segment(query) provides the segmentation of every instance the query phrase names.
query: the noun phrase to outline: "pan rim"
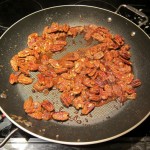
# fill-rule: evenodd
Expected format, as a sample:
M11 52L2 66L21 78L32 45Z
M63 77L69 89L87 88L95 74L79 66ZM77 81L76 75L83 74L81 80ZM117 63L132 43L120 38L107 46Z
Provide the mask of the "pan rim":
M36 137L47 141L56 143L60 144L73 145L87 145L100 143L112 140L124 135L125 134L129 132L134 129L147 119L150 115L150 110L144 117L143 119L138 122L133 126L123 132L121 132L121 133L108 138L103 139L94 141L84 142L73 142L61 141L48 138L47 138L43 136L41 136L30 131L23 127L12 119L7 114L1 107L0 105L0 109L12 123L22 130ZM136 24L132 22L132 21L117 13L106 9L93 6L85 5L60 5L58 6L50 7L36 11L20 19L9 27L0 37L0 39L14 26L21 21L26 18L30 16L40 12L43 11L50 9L65 7L88 7L97 9L106 11L114 14L119 16L123 18L134 25L135 26L143 32L148 38L149 40L150 38L147 33Z
M14 23L9 27L8 28L0 37L0 40L6 33L7 31L8 33L8 29L9 30L15 25L24 19L30 16L43 11L50 9L58 8L63 7L88 7L97 9L106 11L114 14L118 16L123 18L134 25L139 29L150 39L150 36L141 28L136 24L129 19L117 13L110 10L94 6L84 5L60 5L58 6L48 7L34 12L27 15L20 19Z

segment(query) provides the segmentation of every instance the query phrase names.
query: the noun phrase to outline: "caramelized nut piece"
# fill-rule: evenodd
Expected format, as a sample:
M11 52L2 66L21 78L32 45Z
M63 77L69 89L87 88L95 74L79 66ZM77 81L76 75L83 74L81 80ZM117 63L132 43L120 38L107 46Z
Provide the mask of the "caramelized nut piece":
M42 114L42 119L47 121L48 120L52 119L52 112L48 112L47 110L44 110Z
M96 106L92 103L87 101L87 103L86 101L82 110L82 114L86 115L92 111L95 107Z
M58 62L58 61L53 59L49 59L49 63L50 63L52 67L57 68L61 68L61 67Z
M137 87L141 85L141 81L138 79L136 79L131 82L132 87L136 88Z
M71 52L73 53L68 53L65 57L66 60L71 61L75 61L79 59L80 57L78 53L76 52Z
M42 119L42 112L35 112L27 115L31 116L30 117L40 120Z
M33 100L32 97L29 97L24 103L23 107L25 110L25 111L29 109L31 108L33 104ZM29 111L27 111L27 112L28 112Z
M19 75L18 80L19 83L24 84L31 84L33 82L33 78L32 80L31 78L24 75L24 74L20 74L22 75Z
M13 84L18 82L18 75L17 75L13 73L11 73L9 79L10 84Z
M54 106L53 105L50 101L46 100L43 100L43 102L41 104L43 108L50 112L54 110Z
M64 92L62 93L60 98L62 102L64 105L64 106L69 107L72 103L72 101L74 98L75 97L70 94L72 93Z
M65 121L69 119L69 113L64 111L59 111L61 112L54 112L52 116L54 120L61 121Z
M82 97L80 96L76 98L73 100L73 106L77 109L83 108L84 106L84 101Z
M18 71L18 56L16 54L15 57L14 55L10 61L11 66L14 71Z

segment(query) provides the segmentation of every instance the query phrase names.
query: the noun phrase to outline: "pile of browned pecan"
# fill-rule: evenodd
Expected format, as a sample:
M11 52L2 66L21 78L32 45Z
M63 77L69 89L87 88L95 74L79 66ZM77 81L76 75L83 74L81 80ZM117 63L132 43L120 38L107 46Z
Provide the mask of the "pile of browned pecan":
M52 23L52 25L45 27L41 36L37 33L33 33L28 36L28 47L14 55L10 62L14 72L10 76L9 82L12 84L16 83L27 84L33 83L33 90L40 92L48 92L53 87L57 88L58 90L62 92L60 99L65 107L73 106L77 110L81 109L81 114L86 115L92 111L96 107L98 107L116 99L122 103L128 99L132 100L136 98L136 93L135 88L142 84L139 79L134 79L134 75L132 71L132 64L130 61L131 54L129 50L130 46L125 43L123 38L119 35L114 35L110 33L108 29L101 26L91 25L70 27L68 24L61 25L57 23ZM25 112L34 118L47 120L52 119L64 121L69 119L69 113L64 111L56 112L52 103L46 100L41 103L34 101L31 97L25 102L24 106ZM67 44L66 39L69 35L75 38L79 34L84 34L84 38L86 41L93 40L97 40L99 43L93 46L79 49L66 55L58 60L52 59L52 54L54 55L56 51L61 51ZM31 71L38 71L37 79L34 83L30 75Z

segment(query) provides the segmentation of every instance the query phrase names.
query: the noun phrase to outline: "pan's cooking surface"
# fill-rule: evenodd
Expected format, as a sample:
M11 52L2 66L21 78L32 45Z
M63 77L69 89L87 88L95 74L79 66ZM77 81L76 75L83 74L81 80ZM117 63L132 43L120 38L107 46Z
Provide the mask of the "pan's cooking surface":
M1 85L1 89L7 93L7 99L2 99L1 106L5 112L9 115L13 114L21 116L28 121L32 122L33 126L30 128L21 123L18 123L22 126L33 133L40 135L49 139L71 142L76 142L77 140L83 142L96 141L104 139L118 135L123 132L136 125L149 112L150 104L148 100L150 97L148 90L150 77L149 76L150 70L147 68L150 68L149 58L150 54L149 38L138 28L127 20L121 17L107 11L91 7L75 6L68 6L64 7L58 7L51 9L47 9L29 16L22 20L16 24L6 32L0 41L1 65L3 65L1 74L1 78L4 79ZM40 33L46 25L53 23L51 22L66 23L72 26L90 24L95 24L104 26L110 29L113 33L117 33L125 37L126 42L131 45L131 50L133 55L132 60L134 68L135 75L142 80L143 85L138 89L138 97L136 101L131 101L126 103L121 109L115 109L121 106L114 102L106 105L101 108L95 109L92 113L93 118L89 118L87 123L84 117L79 116L79 120L83 122L82 124L74 122L59 123L52 121L47 122L34 120L25 114L22 108L24 99L25 99L32 94L39 100L44 99L43 94L31 93L31 87L26 87L21 85L11 86L8 82L9 75L11 71L9 63L10 58L18 51L25 48L28 34L36 31ZM59 96L56 94L49 94L49 99L58 99ZM107 20L108 16L112 18L112 22L108 24ZM130 35L132 31L136 31L136 36L132 37ZM41 132L39 131L45 128L45 133ZM72 115L74 111L75 111L72 107ZM59 110L60 104L55 104L58 105ZM133 118L131 121L131 117ZM59 137L55 135L59 135Z

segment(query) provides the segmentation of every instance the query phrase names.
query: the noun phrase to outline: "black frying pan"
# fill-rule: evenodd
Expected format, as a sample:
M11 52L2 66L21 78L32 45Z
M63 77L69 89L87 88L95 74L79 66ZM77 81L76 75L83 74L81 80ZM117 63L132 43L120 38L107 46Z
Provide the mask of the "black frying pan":
M150 112L150 47L150 40L143 30L142 30L136 25L127 19L113 12L103 9L87 6L60 6L42 10L27 16L20 20L9 28L2 36L0 40L0 78L1 82L0 87L0 92L5 92L7 96L6 100L1 97L0 102L1 110L13 123L21 129L30 134L45 140L58 143L74 145L81 145L98 143L114 139L127 133L139 125L149 116ZM87 117L79 116L79 119L83 122L80 124L74 121L70 121L62 123L54 121L39 121L31 118L24 113L23 106L24 100L28 98L31 95L39 101L45 98L43 94L31 93L31 86L16 85L14 86L10 85L8 81L9 76L12 71L9 62L12 56L16 54L19 51L27 47L27 37L30 33L37 32L41 33L44 27L51 24L53 22L66 23L72 26L91 24L95 24L104 26L110 29L112 33L116 33L122 35L127 43L132 46L131 47L133 68L135 76L142 81L142 86L137 89L137 99L134 101L128 101L122 106L116 102L112 102L99 108L96 108L92 113L93 117L89 117L87 122L85 121ZM56 105L57 110L61 105L59 102L59 93L53 91L46 97L54 101L58 101ZM78 37L76 47L68 46L66 52L71 51L83 46L79 41L82 37ZM32 127L27 127L23 120L32 122ZM22 117L21 121L11 115L21 116ZM74 108L70 108L71 115L73 116ZM58 57L62 56L64 54L60 54Z

